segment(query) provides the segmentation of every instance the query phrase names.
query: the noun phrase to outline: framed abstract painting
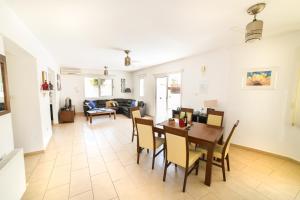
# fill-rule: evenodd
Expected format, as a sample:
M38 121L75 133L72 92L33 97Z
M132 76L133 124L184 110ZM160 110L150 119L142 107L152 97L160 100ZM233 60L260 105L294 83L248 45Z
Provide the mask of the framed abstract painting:
M274 69L268 68L253 68L255 69L250 69L245 71L243 74L243 88L248 89L274 89L276 85L277 73Z

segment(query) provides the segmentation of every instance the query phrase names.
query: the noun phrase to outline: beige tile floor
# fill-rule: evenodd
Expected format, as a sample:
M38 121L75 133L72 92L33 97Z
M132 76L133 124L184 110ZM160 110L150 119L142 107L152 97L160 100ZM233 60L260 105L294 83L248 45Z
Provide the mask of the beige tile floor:
M117 121L104 116L95 119L91 126L83 116L77 115L74 123L57 125L53 127L53 136L45 153L25 158L26 172L28 186L22 200L65 200L131 199L198 199L215 200L226 199L233 200L237 199L274 200L300 200L300 165L293 162L262 154L232 147L230 151L231 155L231 171L227 173L227 182L223 182L220 168L214 167L212 184L210 188L203 184L205 163L201 164L201 169L198 176L191 174L188 179L186 193L182 193L183 172L180 168L176 170L173 166L169 167L166 183L162 182L163 168L163 156L157 157L155 169L151 171L151 155L144 152L141 157L140 165L136 165L136 144L131 142L131 120L121 115L117 115Z

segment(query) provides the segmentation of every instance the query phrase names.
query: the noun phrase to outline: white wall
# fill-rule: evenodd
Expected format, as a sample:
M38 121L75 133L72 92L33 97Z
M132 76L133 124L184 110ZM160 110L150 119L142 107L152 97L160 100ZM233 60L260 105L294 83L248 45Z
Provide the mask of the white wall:
M262 40L251 44L245 44L225 49L221 49L197 56L161 65L138 71L133 74L134 78L134 91L139 91L138 80L140 75L145 76L145 96L140 98L138 92L133 93L135 97L146 101L149 115L155 115L155 74L164 73L183 70L182 79L182 106L197 109L203 106L203 100L207 99L216 98L220 102L219 109L225 111L225 124L227 133L232 126L235 120L240 119L240 125L236 134L233 140L234 143L294 158L300 161L300 152L298 146L300 139L300 127L290 127L291 111L290 105L295 91L294 82L297 69L300 64L296 56L297 48L300 47L300 32L297 32L289 34ZM245 70L259 67L271 67L278 71L277 87L273 90L248 90L242 88L242 75ZM206 94L201 94L199 83L204 80L208 82L208 90ZM202 64L206 66L206 70L205 74L200 73Z
M6 199L10 199L15 200L20 199L26 188L26 183L24 161L23 152L22 150L16 151L16 155L6 163L6 159L11 157L9 156L15 153L12 153L14 149L13 129L12 124L12 117L10 113L0 116L0 158L4 158L1 163L0 169L0 188L1 198ZM5 55L3 39L0 34L0 54ZM12 191L6 188L11 188L12 186L16 189ZM4 161L6 164L3 166Z
M61 98L60 103L61 101L61 106L64 106L66 97L70 97L72 100L72 104L75 105L76 112L83 112L83 102L86 98L85 99L84 86L84 80L85 76L83 75L62 75L61 78L62 87L61 94ZM133 89L132 88L132 78L131 73L127 72L109 70L109 75L108 77L113 79L113 83L114 87L113 90L113 96L111 97L103 97L104 99L117 98L132 98L132 93L121 93L121 78L125 78L126 80L126 87ZM97 77L97 75L85 75L88 77ZM99 72L98 74L103 74L103 72ZM95 74L97 73L92 73Z
M11 118L11 114L10 113L5 115L0 116L0 158L4 156L6 154L10 153L14 148L13 134ZM5 54L4 50L3 39L0 35L0 54L4 55Z
M38 149L43 149L43 138L41 134L42 127L41 123L41 119L39 106L39 95L37 92L39 83L36 78L37 75L36 60L25 52L19 53L14 55L9 52L6 52L6 56L8 68L9 88L11 99L10 103L11 107L12 119L14 131L14 142L16 148L23 148L25 152L32 152ZM24 70L20 74L20 66Z
M25 25L6 4L2 1L0 1L0 34L6 38L13 42L23 49L29 54L33 56L36 60L36 76L35 78L40 85L41 83L41 71L48 71L48 67L52 69L57 73L59 72L59 67L55 61L49 53L45 49L40 42L31 32ZM39 89L39 85L36 85L36 92L39 96L38 104L36 105L38 108L41 121L41 126L40 134L42 134L43 138L43 148L47 146L49 140L52 134L50 117L49 100L49 96L45 96L41 93ZM34 148L36 152L43 149ZM58 111L58 105L56 105L55 111ZM40 122L31 122L34 123L40 123Z

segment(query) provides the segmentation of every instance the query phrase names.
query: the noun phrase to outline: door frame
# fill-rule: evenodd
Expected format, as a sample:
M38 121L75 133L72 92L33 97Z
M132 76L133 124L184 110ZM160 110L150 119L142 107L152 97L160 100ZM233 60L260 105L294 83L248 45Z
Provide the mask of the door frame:
M156 120L157 110L157 106L156 108L157 102L157 78L160 78L167 77L167 97L166 101L167 100L166 104L167 106L166 110L167 112L168 106L168 90L169 76L170 74L174 74L179 73L180 75L181 81L181 85L180 83L181 88L180 93L181 91L180 102L180 107L182 106L183 86L182 88L183 84L183 74L184 70L183 69L181 70L168 72L164 73L154 74L153 75L155 79L155 100L154 104L155 108L155 118Z

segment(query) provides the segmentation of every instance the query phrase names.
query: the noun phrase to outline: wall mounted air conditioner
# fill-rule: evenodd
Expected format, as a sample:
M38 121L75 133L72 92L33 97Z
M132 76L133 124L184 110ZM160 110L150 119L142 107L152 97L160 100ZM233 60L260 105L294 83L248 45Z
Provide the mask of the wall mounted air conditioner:
M74 68L62 67L61 70L61 74L64 75L80 75L82 74L82 70L79 68Z

